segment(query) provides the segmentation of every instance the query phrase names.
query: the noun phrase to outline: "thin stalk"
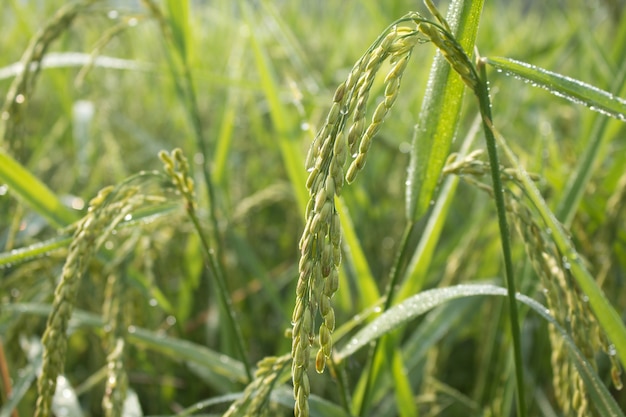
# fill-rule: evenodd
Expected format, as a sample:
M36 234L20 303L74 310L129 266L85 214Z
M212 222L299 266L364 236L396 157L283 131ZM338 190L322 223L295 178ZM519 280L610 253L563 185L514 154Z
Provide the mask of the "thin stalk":
M405 274L406 269L412 253L412 251L409 247L412 240L411 237L414 231L417 226L415 222L410 222L406 225L401 242L401 248L393 268L390 281L386 290L384 306L382 311L388 310L391 306L397 289L401 279ZM365 367L368 373L362 398L357 414L359 416L363 416L368 409L371 401L371 388L377 373L377 368L374 361L377 355L382 340L386 340L386 338L377 338L368 355L368 361Z
M331 373L335 375L335 379L338 385L339 392L339 396L341 401L341 405L349 416L353 415L350 408L350 393L348 389L348 383L344 363L342 362L329 361L328 363Z
M175 87L178 95L184 105L193 130L196 147L204 157L206 162L202 164L202 173L207 192L208 204L208 210L213 248L209 245L209 241L203 232L196 214L190 203L187 208L188 213L200 237L208 262L207 266L214 277L218 287L219 297L232 333L235 345L248 377L252 381L252 369L245 353L243 337L236 316L224 277L225 273L221 261L221 245L222 241L219 231L216 210L217 204L214 184L208 162L210 151L208 144L203 132L200 113L197 102L193 80L186 54L164 32L165 37L171 41L180 61L180 67L182 71L182 82L178 78L174 60L170 54L169 49L165 48L166 57L175 81ZM161 27L165 32L164 25Z
M228 327L235 333L235 345L246 372L249 381L253 381L253 376L252 369L245 352L241 330L236 319L231 299L228 294L227 287L222 269L219 263L216 252L210 247L209 242L202 230L200 223L193 207L190 203L187 206L187 212L195 227L200 238L203 249L205 253L208 268L215 278L218 288L219 299L226 314L226 319Z
M514 354L515 370L517 385L517 406L518 416L526 417L523 367L520 330L516 298L516 293L510 244L510 233L506 217L503 187L500 175L498 157L495 138L490 127L492 123L491 105L485 67L484 63L478 60L479 81L474 91L479 101L480 112L482 117L486 143L489 157L493 188L500 233L502 250L504 260L510 321Z

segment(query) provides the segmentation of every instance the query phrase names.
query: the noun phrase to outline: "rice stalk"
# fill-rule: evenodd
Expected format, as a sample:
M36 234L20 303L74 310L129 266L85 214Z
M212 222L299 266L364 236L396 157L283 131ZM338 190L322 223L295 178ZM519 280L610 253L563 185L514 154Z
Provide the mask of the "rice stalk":
M128 379L124 365L124 357L126 342L126 333L129 323L130 312L127 294L128 290L122 276L112 273L108 278L105 293L105 307L103 313L107 338L106 344L109 352L107 356L107 373L105 381L105 391L102 402L102 408L106 417L122 417L128 386Z
M546 227L537 222L536 217L528 206L515 194L507 192L506 206L511 218L523 240L525 248L534 269L541 280L548 306L552 314L563 327L569 330L574 341L589 362L594 365L596 352L603 351L611 362L611 378L616 389L621 389L621 368L613 352L588 303L573 279L567 262L559 252L555 244L545 232ZM553 373L553 386L555 398L564 415L575 415L581 417L589 414L592 405L582 378L570 358L562 336L554 327L549 326L549 337L552 347L551 362ZM493 196L493 187L478 181L489 169L488 165L476 158L483 152L479 150L458 161L455 154L451 155L444 170L445 174L460 175L466 181ZM500 168L503 180L523 189L523 182L515 170ZM534 181L540 180L536 174L530 174Z
M331 107L324 124L318 133L307 156L307 166L309 174L306 184L310 196L306 211L306 224L299 245L301 253L295 305L292 317L292 376L294 388L295 412L296 417L305 417L309 415L308 400L310 393L310 384L307 372L312 348L317 339L318 346L315 361L315 368L318 373L323 372L332 352L332 333L335 328L335 314L330 300L338 289L339 277L338 267L341 261L341 234L339 217L335 204L335 196L340 195L344 182L344 166L350 154L353 159L345 175L345 180L350 184L365 164L367 154L373 138L386 118L398 95L401 80L413 48L420 41L416 27L399 26L395 23L383 33L353 67L346 80L336 89ZM369 96L374 80L382 65L387 59L392 66L384 79L385 95L372 114L370 123L366 125L366 119ZM318 311L321 317L321 324L315 330ZM406 17L397 22L407 21Z
M74 307L80 283L87 270L90 261L99 247L117 225L135 209L154 199L141 193L138 187L125 183L115 188L111 186L104 189L91 201L88 213L77 225L62 272L60 281L56 287L51 311L42 340L43 348L43 361L42 370L37 382L38 394L35 417L50 417L52 398L56 389L57 377L63 373L67 344L67 329Z
M58 9L54 16L35 34L21 58L22 70L15 78L11 84L7 93L4 104L0 110L0 144L7 140L13 146L17 146L19 142L13 143L17 133L17 129L22 120L22 113L29 100L36 83L41 67L42 61L50 44L66 31L80 12L98 0L84 0L69 3Z
M242 397L231 405L223 417L235 417L239 416L246 417L264 417L270 415L269 400L270 395L273 388L281 379L281 374L291 359L289 354L278 357L267 357L258 362L254 377L245 389Z
M190 174L190 169L188 161L180 148L176 148L170 153L163 151L159 152L159 157L163 163L165 172L170 178L174 186L183 197L187 214L192 222L202 244L207 266L217 285L219 298L225 313L225 318L228 324L228 328L234 333L234 342L240 358L245 368L249 380L253 379L251 368L245 349L241 329L238 323L221 265L215 252L211 247L196 212L197 205L195 195L195 186Z

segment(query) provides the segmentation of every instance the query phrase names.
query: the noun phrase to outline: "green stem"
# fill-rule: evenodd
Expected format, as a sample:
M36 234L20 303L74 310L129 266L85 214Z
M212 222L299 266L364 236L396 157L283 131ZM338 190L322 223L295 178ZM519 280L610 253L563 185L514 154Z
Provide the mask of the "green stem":
M415 222L409 222L406 227L401 241L400 250L395 262L390 281L387 287L385 297L385 301L382 312L388 310L391 306L397 289L401 279L404 275L412 253L410 249L412 239L410 239L417 226ZM368 409L371 401L371 388L377 373L376 363L375 359L382 341L387 340L387 337L376 339L368 355L368 362L366 367L368 374L360 406L357 415L363 416Z
M336 376L335 379L338 385L341 404L345 411L347 415L351 416L353 415L350 408L350 394L348 388L348 383L346 374L345 369L345 363L341 362L329 361L329 367L331 371L331 375L333 374Z
M226 314L228 328L232 329L235 334L235 345L244 367L249 381L253 381L253 375L251 366L247 358L243 342L243 337L240 328L236 319L235 312L232 306L232 302L229 296L227 287L223 272L218 260L216 252L210 247L209 242L202 230L200 223L192 206L188 204L187 212L193 223L200 238L206 257L208 269L215 278L218 288L219 299Z
M500 232L502 251L504 259L508 304L514 354L515 370L517 385L517 408L519 417L526 417L523 368L521 348L521 337L516 298L516 293L510 244L510 234L507 222L503 188L499 168L499 162L495 138L491 129L492 122L491 105L484 63L478 60L478 68L480 75L478 84L474 92L478 98L480 110L483 121L483 125L490 164L494 195Z
M193 129L196 147L206 159L202 166L202 173L207 191L209 220L211 225L211 238L215 245L212 249L203 232L195 212L192 208L188 208L188 212L200 237L208 262L208 266L217 283L219 296L221 303L234 339L234 343L244 366L249 380L253 377L251 366L245 353L243 337L236 316L224 277L224 269L221 263L221 239L219 232L216 210L217 204L214 185L208 162L210 151L207 140L204 136L195 92L195 88L186 56L183 51L176 49L180 57L183 77L183 82L176 81L177 90L181 99L184 103ZM169 57L169 62L174 74L173 60Z

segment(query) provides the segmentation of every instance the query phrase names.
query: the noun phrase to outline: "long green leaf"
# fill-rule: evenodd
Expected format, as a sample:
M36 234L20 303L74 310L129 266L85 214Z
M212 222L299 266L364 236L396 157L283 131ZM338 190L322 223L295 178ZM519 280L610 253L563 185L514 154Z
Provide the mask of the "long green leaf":
M588 142L583 153L578 162L574 173L570 177L563 192L563 196L559 203L555 212L558 218L564 225L569 226L572 221L581 201L588 183L591 179L596 167L598 166L607 144L613 136L608 128L609 124L609 119L601 115L597 115L590 133ZM611 85L611 90L622 94L626 94L626 50L622 50L620 54L618 62L623 62Z
M528 82L535 86L543 88L555 95L565 98L575 103L582 104L593 110L626 122L626 100L584 82L519 61L507 58L497 57L485 58L485 62L499 70Z
M78 219L78 213L65 206L55 194L42 182L38 179L27 169L3 150L0 147L0 180L4 181L9 187L14 192L24 201L39 214L46 219L53 225L57 227L65 227Z
M412 144L406 194L407 216L409 220L415 221L425 213L428 208L436 188L458 126L465 85L460 78L450 67L442 55L438 52L432 66ZM473 50L483 4L483 0L473 1L456 0L452 3L446 19L450 22L456 38L465 51Z
M128 339L132 344L158 351L176 361L184 361L193 366L199 367L212 375L217 387L225 388L232 385L232 381L245 382L247 377L242 363L228 356L214 351L206 347L191 342L144 329L135 327L130 327L128 335ZM50 305L26 303L3 304L3 312L46 316L50 314ZM103 324L102 319L98 315L80 310L75 310L70 321L70 327L80 327L84 326L101 328Z
M376 281L372 273L368 262L357 235L346 204L342 197L336 199L337 211L340 217L341 227L343 236L344 246L347 252L347 262L351 262L359 281L356 289L359 293L358 300L362 308L376 304L380 297Z
M186 61L188 57L189 21L189 0L167 0L167 6L169 21L172 32L173 40L184 61Z
M340 358L345 358L353 354L359 349L396 328L446 302L454 299L481 295L506 296L508 291L504 288L488 284L472 284L427 290L408 299L388 310L356 334L338 354ZM525 304L556 328L563 338L569 354L579 372L592 399L594 405L602 416L624 416L623 412L610 394L608 390L567 332L556 320L543 305L524 295L518 293L516 299Z

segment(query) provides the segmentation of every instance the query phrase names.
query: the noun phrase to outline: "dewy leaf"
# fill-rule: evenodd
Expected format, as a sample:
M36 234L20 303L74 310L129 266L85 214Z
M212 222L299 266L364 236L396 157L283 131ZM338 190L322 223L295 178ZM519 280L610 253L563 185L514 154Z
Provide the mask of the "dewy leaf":
M351 355L359 349L399 326L413 319L450 300L466 297L482 295L501 296L507 296L507 289L489 284L467 284L450 287L431 289L418 294L389 309L356 334L338 354L338 358L343 359ZM577 347L565 329L559 325L557 321L543 305L525 295L517 294L516 299L525 304L556 328L563 338L570 357L580 374L599 414L603 416L625 416L617 404L602 381Z
M498 70L530 83L534 86L543 88L555 95L569 100L575 103L582 104L595 111L626 122L626 100L584 82L522 62L502 57L485 58L485 62Z
M438 53L433 63L412 144L406 194L407 216L409 220L415 221L425 213L431 201L457 129L465 84L457 74L453 72L443 56ZM465 51L473 51L478 26L484 1L467 1L457 0L452 3L446 17L459 43Z
M12 191L29 205L39 214L46 219L53 225L59 227L63 227L68 225L78 219L78 212L73 211L62 203L56 195L43 183L17 161L0 148L0 180L6 183L11 191Z

